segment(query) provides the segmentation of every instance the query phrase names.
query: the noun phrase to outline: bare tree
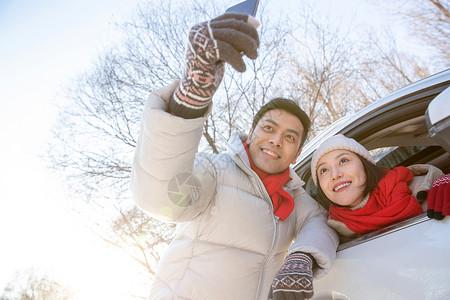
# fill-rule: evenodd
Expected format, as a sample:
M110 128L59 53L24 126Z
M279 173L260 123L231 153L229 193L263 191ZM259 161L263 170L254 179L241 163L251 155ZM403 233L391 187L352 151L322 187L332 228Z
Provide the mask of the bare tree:
M0 298L0 300L45 300L49 299L60 300L69 300L73 298L74 293L68 288L45 275L40 274L34 269L29 269L16 272L15 278L6 285Z
M173 229L174 225L167 225L148 217L138 207L134 207L120 212L120 216L113 220L111 226L111 230L103 234L100 238L113 245L124 250L130 256L140 265L145 269L145 273L149 278L153 277L162 251L168 243L173 237Z
M127 251L151 277L153 273L158 255L158 247L149 247L153 240L165 245L170 239L170 234L165 234L172 226L158 224L141 213L131 204L129 192L129 177L134 149L136 145L143 105L150 92L172 82L181 76L185 33L188 27L188 16L198 16L194 12L187 9L180 2L161 1L156 5L154 1L140 7L134 20L120 26L127 37L99 58L95 66L77 79L63 91L66 102L59 106L59 120L54 129L54 138L48 151L49 161L52 168L63 173L76 201L80 216L90 228L106 241Z
M127 39L120 41L99 58L93 68L72 82L63 92L64 102L59 105L59 118L54 130L54 138L47 153L51 168L66 175L67 182L75 200L86 205L77 205L80 217L104 240L127 251L152 278L161 248L170 241L173 226L151 220L133 205L129 193L129 176L144 103L150 92L181 78L184 68L184 47L188 29L195 24L221 14L232 1L217 4L211 1L198 2L186 1L155 1L140 6L135 17L120 26ZM205 124L201 147L207 151L218 152L222 150L232 131L239 130L249 117L269 96L280 67L278 47L282 47L284 36L281 25L263 27L264 36L258 61L248 63L248 72L240 75L229 68L222 86L215 96L213 112Z
M432 51L428 57L428 65L435 66L435 69L440 70L450 67L450 2L445 0L405 0L396 2L388 1L376 1L375 7L383 7L396 17L403 20L408 31L411 35L417 37L419 46L427 51Z
M123 249L138 263L150 278L154 274L160 251L172 238L173 226L161 223L149 218L133 205L128 190L132 159L138 134L143 106L149 93L180 78L183 73L185 39L189 28L195 24L221 14L225 8L237 1L173 1L153 0L139 7L136 16L120 26L127 37L99 58L93 68L75 80L64 92L65 102L60 105L60 117L54 131L54 138L48 154L51 167L64 174L76 200L83 205L79 210L89 226L105 241ZM400 52L394 43L383 43L377 38L363 40L349 34L351 28L316 20L317 13L298 15L296 19L281 20L264 11L267 1L261 1L260 33L261 43L258 60L247 62L248 72L241 74L228 68L223 83L214 98L213 111L204 126L200 150L217 153L223 150L232 131L248 131L253 115L264 103L276 96L287 97L296 100L310 115L314 125L313 131L317 132L333 121L357 110L398 88L429 73L419 61Z
M429 65L413 54L402 52L391 32L384 31L373 33L371 28L356 35L355 24L342 24L328 16L322 16L311 7L305 6L303 13L297 16L301 23L291 22L299 27L290 31L292 34L288 49L293 49L287 56L290 69L284 78L289 78L287 84L289 88L289 97L297 100L310 116L313 122L312 137L326 126L342 117L355 112L396 90L419 79L430 75Z
M408 10L405 11L405 16L408 22L411 26L412 31L424 41L426 45L433 47L434 51L438 54L437 57L440 58L440 62L444 68L449 67L450 65L450 1L431 0L426 1L414 1Z
M385 33L381 38L367 33L368 38L364 47L367 49L371 49L370 56L361 61L358 74L362 80L360 85L356 86L355 89L361 96L367 98L370 102L378 99L398 89L414 82L431 74L427 64L420 59L400 50L395 41L390 33Z
M297 100L302 108L309 114L313 124L312 135L321 130L332 122L367 105L367 102L358 103L354 88L358 83L358 78L359 63L356 57L355 43L350 40L348 32L351 28L330 23L329 18L319 19L317 14L310 8L305 8L305 13L298 16L301 20L293 31L291 37L292 42L289 47L291 51L286 54L289 65L289 73L285 75L288 79L289 97Z
M280 19L271 19L269 14L265 14L265 7L263 2L260 8L261 15L260 22L265 25L259 28L260 46L258 59L252 61L244 58L247 66L247 71L244 73L238 73L229 67L221 87L216 94L214 100L214 109L209 121L204 125L210 130L211 134L214 138L216 151L224 150L226 143L234 131L242 132L246 132L250 129L251 121L257 110L272 98L279 94L282 84L283 69L285 69L282 51L286 46L286 40L289 30L287 22Z

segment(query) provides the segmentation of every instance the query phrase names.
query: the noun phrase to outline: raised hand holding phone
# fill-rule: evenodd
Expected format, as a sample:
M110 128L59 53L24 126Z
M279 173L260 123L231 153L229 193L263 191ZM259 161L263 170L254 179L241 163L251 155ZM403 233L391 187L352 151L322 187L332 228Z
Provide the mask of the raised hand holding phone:
M251 24L256 28L258 28L260 24L259 23L255 18L256 14L259 4L259 0L247 0L228 8L225 13L234 13L247 15L249 16L248 21Z
M256 30L259 23L247 13L255 14L259 0L247 0L228 9L226 13L209 21L198 24L192 27L189 32L185 58L185 74L169 103L169 113L186 118L196 118L205 115L214 94L222 81L225 69L224 62L228 63L239 72L244 72L246 68L242 55L245 55L251 59L256 59L259 45L259 38Z
M245 14L254 17L256 16L257 9L259 4L259 0L247 0L230 7L230 8L227 9L225 13L232 13Z

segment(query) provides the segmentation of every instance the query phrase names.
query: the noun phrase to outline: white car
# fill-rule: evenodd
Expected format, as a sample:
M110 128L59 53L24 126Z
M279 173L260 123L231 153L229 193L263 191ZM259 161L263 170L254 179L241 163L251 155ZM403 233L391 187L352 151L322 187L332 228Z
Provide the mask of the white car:
M340 245L332 271L324 278L314 281L314 300L362 300L381 300L392 299L423 300L450 299L450 216L440 221L431 220L423 214L362 236ZM450 69L415 82L368 106L359 112L334 123L305 146L294 168L305 182L307 192L314 196L317 189L311 179L310 163L313 152L326 137L340 133L353 138L370 150L381 167L390 168L400 165L405 166L421 163L431 164L439 168L446 174L450 173Z

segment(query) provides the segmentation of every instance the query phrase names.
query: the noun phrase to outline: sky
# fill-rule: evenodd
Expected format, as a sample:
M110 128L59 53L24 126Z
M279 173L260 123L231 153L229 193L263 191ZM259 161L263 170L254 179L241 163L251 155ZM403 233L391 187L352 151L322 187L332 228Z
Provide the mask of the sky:
M57 111L54 104L58 101L58 92L63 85L89 68L97 56L115 40L117 33L113 24L133 10L137 1L101 0L79 0L75 1L59 0L0 0L0 153L1 163L0 184L0 293L18 270L34 267L47 274L53 279L70 286L77 294L77 299L134 299L127 295L148 289L148 282L144 282L136 275L135 264L121 250L105 245L80 223L74 214L60 178L46 168L46 163L40 158L51 136L50 131L56 117Z
M40 158L51 136L50 130L56 119L57 111L55 105L60 100L59 89L90 68L98 55L120 37L114 26L114 22L119 22L133 11L137 3L144 0L38 0L0 0L0 169L0 295L6 283L12 279L15 271L31 267L35 267L47 273L54 279L70 286L76 293L78 299L135 299L130 293L144 295L149 283L137 274L134 263L121 251L104 244L79 222L72 210L68 195L61 180L46 167L46 163ZM357 0L336 1L322 0L314 3L327 6L328 10L343 14L351 8L358 9L363 5ZM371 22L380 22L369 11L357 15ZM289 10L291 0L277 0L278 8Z

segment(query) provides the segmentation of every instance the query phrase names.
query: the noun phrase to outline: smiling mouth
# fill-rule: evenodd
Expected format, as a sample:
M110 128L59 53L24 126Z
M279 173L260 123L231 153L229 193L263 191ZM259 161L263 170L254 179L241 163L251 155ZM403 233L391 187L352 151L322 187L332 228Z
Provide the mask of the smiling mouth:
M351 183L349 182L344 183L340 184L333 189L334 192L336 192L350 185Z
M262 152L274 158L279 158L279 155L278 154L267 149L262 149Z

